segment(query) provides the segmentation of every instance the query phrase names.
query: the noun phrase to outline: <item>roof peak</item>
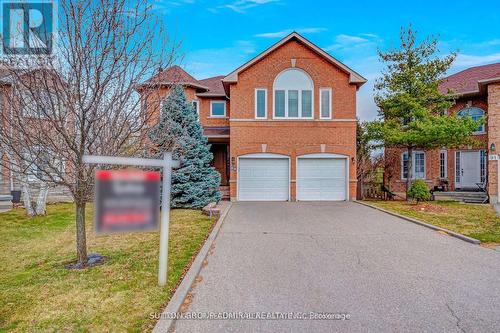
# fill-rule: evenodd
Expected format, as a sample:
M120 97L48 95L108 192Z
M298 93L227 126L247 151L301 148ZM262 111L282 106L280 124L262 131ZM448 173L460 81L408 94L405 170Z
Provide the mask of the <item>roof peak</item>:
M223 80L225 82L237 82L238 78L238 73L251 66L267 55L288 42L294 38L305 45L318 54L342 70L350 75L350 83L356 84L358 87L365 83L367 80L359 74L321 48L316 45L300 34L295 31L293 31L281 39L259 54L236 69L226 76Z

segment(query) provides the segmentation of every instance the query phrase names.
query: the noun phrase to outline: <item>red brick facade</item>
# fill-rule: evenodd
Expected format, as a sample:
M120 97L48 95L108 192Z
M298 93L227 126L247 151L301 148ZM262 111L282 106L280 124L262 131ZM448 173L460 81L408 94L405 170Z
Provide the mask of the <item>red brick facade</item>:
M350 162L350 183L349 198L356 199L356 169L352 161L356 155L356 85L349 84L349 75L333 65L304 45L296 41L291 41L274 51L239 75L238 82L230 86L230 94L232 102L230 123L231 135L230 155L232 164L237 163L237 157L246 154L263 152L262 148L264 144L268 153L276 153L289 156L291 160L291 182L290 187L291 199L295 200L296 157L305 154L326 152L347 155ZM292 67L292 59L295 59L295 67L304 70L314 82L314 107L312 120L272 120L273 100L273 83L278 74L284 70ZM319 120L319 88L332 88L333 116L331 120ZM254 96L256 88L267 88L267 100L268 120L255 120L255 100ZM231 198L235 199L237 191L237 165L231 165ZM320 151L323 144L324 151Z
M356 173L356 91L366 80L300 36L294 33L281 41L250 62L244 65L242 70L237 70L237 80L229 80L230 74L222 80L226 96L208 97L210 91L201 93L195 86L212 79L200 80L184 86L189 100L198 100L200 104L199 115L205 130L215 127L228 126L230 133L227 143L229 147L228 159L230 194L232 201L237 199L238 158L243 155L255 153L273 153L285 155L290 158L290 200L296 200L296 170L297 156L315 153L330 153L343 155L348 164L349 176L346 180L348 184L348 199L355 199L357 186ZM293 68L300 69L308 75L313 84L312 97L312 119L275 119L273 115L273 86L276 78L282 71ZM255 88L266 88L267 115L266 119L255 119ZM320 119L320 88L331 88L332 115L330 119ZM210 102L215 99L226 99L226 118L210 118ZM147 102L149 112L159 112L159 101L166 96L168 90L167 86L157 90L158 94L149 96ZM209 136L209 142L222 142ZM182 75L185 79L189 75Z
M478 145L473 147L462 147L459 149L446 149L447 153L447 174L445 179L440 179L440 153L441 149L425 150L426 160L426 169L425 180L431 190L434 186L442 185L444 180L448 182L447 190L452 191L457 189L456 182L456 152L461 151L465 152L472 151L484 151L486 155L485 162L485 170L487 177L488 185L487 187L491 202L497 202L498 188L498 170L497 161L493 161L488 156L498 155L498 151L490 151L491 143L495 143L497 148L500 143L499 127L500 125L500 84L489 84L486 89L483 89L474 94L470 94L460 95L456 103L449 111L452 115L467 107L477 107L485 111L486 119L484 134L474 135L474 139L478 140ZM405 149L386 149L386 158L387 164L385 178L386 183L392 191L401 196L404 196L406 185L406 181L401 178L401 157Z

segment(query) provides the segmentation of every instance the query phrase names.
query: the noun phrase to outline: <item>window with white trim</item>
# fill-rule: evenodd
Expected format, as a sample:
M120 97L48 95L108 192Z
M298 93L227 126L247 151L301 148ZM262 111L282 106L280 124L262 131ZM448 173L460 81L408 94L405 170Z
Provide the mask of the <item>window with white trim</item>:
M331 88L321 88L320 91L320 118L323 119L331 119L332 117L332 105L331 92L332 92Z
M300 69L294 68L290 68L280 73L276 78L273 87L273 97L274 101L273 106L273 117L276 118L305 119L313 119L313 82L307 73Z
M26 91L24 90L19 93L20 103L22 110L22 116L29 118L38 118L42 119L54 115L53 108L56 108L57 112L59 106L57 101L57 97L54 93L42 90Z
M457 183L461 183L461 152L459 151L458 150L455 154L455 182Z
M59 155L55 153L46 147L35 145L37 146L28 147L22 150L23 160L22 173L27 176L27 180L31 182L36 181L61 181L61 175L65 173L65 160Z
M199 101L197 100L192 100L192 105L198 115L199 115Z
M226 115L226 105L225 101L211 101L211 111L210 113L211 117L225 117Z
M483 119L484 119L485 112L481 109L477 107L468 107L459 111L457 114L460 117L470 117L474 120L477 121ZM485 126L484 121L476 130L473 134L484 134L485 132Z
M439 164L440 166L440 179L446 179L447 177L447 164L448 166L447 159L447 150L440 150Z
M267 118L267 89L262 88L259 88L255 89L255 118L258 119L263 119Z
M420 151L415 151L417 152L413 152L412 166L413 172L413 179L425 179L426 168L425 166L426 160L425 153ZM401 179L405 181L408 177L408 153L404 152L401 157Z

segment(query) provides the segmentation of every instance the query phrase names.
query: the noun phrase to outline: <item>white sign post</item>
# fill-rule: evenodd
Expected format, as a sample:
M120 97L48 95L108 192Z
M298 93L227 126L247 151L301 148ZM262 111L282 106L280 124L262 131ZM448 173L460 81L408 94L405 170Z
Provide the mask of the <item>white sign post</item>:
M172 154L168 152L164 154L164 159L153 159L135 158L123 157L103 156L83 155L83 163L96 164L119 165L141 166L160 167L163 169L162 193L161 206L160 238L159 261L158 284L165 287L167 281L168 246L169 230L170 191L171 185L171 173L172 168L178 168L180 164L179 161L172 160Z

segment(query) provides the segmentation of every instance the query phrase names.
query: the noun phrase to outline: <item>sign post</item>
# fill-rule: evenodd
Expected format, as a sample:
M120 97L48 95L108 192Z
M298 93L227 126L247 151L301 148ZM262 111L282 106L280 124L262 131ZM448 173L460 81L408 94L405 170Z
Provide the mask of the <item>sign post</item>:
M118 165L140 166L161 167L163 170L162 192L161 207L160 238L159 261L158 284L161 286L165 286L167 282L168 245L169 229L170 192L171 184L171 176L172 168L176 168L180 165L179 161L173 160L171 152L166 152L163 159L130 158L124 157L103 156L83 155L83 163L95 164Z
M170 199L171 174L172 158L171 153L165 153L163 161L164 164L163 171L162 194L161 205L160 239L159 260L158 285L165 286L167 281L168 250L169 230L169 221Z

